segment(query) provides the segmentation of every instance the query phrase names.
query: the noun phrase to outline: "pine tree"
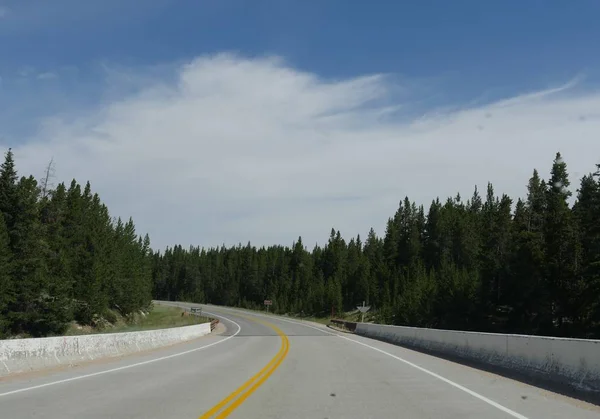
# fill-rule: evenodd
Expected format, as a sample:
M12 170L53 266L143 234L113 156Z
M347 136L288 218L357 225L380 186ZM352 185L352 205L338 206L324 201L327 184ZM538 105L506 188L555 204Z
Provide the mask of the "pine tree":
M73 309L71 300L73 284L73 278L69 268L67 245L64 234L64 226L66 207L66 186L62 183L54 190L47 190L40 203L41 211L41 224L43 240L42 248L44 263L44 273L46 288L48 295L44 309L50 316L48 328L54 333L60 333L73 318Z
M8 310L14 303L14 285L12 281L13 270L12 267L12 255L9 244L9 237L2 213L0 213L0 339L6 336L9 332L12 326L8 318Z
M434 271L428 272L422 264L413 267L410 274L410 278L406 280L407 286L400 297L396 308L395 323L399 325L406 325L420 327L436 327L437 321L434 310L437 297L437 286Z
M9 317L12 322L13 330L18 333L28 333L34 336L42 336L54 331L54 317L46 309L51 297L48 292L48 284L47 279L44 275L43 246L43 238L39 214L38 200L40 192L34 177L22 177L16 187L17 211L12 217L13 225L11 245L14 256L13 282L15 286L15 300L10 309Z
M438 198L430 204L430 205L425 225L424 238L424 259L425 265L428 269L437 268L440 266L442 259L442 251L441 214L442 206Z
M580 324L582 336L587 336L586 330L590 330L594 324L600 322L600 173L584 176L581 180L577 201L572 210L577 221L579 237L582 247L580 272L581 276L580 286L577 294L574 298L576 303L574 307L576 320Z
M3 243L0 252L2 253L3 267L1 285L3 293L0 297L0 333L8 333L16 328L14 317L11 312L14 308L16 303L16 281L14 277L15 267L13 259L15 252L14 246L17 239L15 227L16 219L19 209L18 203L17 186L18 175L15 166L14 157L11 149L9 148L5 155L5 159L0 168L0 215L2 218L2 224L0 227L0 239Z
M545 223L546 255L546 262L549 288L551 295L553 319L556 323L560 333L564 333L562 329L565 322L574 312L573 298L577 293L577 273L579 261L579 252L577 238L577 229L568 204L568 198L572 195L568 189L570 185L566 164L558 152L552 167L547 193L547 209Z
M15 167L14 157L11 149L9 149L5 155L5 160L0 167L0 211L3 215L4 219L11 243L13 239L12 238L16 214L18 210L17 184L18 176Z
M383 258L383 245L381 239L378 238L373 228L371 228L366 240L363 253L366 260L365 263L368 268L368 273L369 283L368 287L369 291L369 296L367 300L369 304L375 307L381 305L381 291L385 278L385 268Z

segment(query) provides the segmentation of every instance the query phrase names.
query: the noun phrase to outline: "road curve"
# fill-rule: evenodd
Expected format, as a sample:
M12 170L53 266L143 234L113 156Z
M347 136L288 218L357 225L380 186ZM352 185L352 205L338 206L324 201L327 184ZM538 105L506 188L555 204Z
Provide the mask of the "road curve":
M336 332L318 324L205 305L204 311L220 316L226 331L164 349L119 359L96 362L73 368L0 380L0 418L14 419L29 418L60 419L75 418L181 419L190 418L314 418L318 419L419 418L549 418L590 419L600 417L600 408L502 377L382 342Z

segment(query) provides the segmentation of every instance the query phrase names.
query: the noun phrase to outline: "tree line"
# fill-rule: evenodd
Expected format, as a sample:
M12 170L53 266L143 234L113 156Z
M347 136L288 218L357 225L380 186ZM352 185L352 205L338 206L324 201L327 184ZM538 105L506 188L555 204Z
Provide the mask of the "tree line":
M543 180L535 169L527 185L527 197L515 200L506 195L498 196L489 182L483 197L477 188L465 203L459 194L444 201L434 200L427 210L406 198L401 201L395 214L388 219L385 234L379 238L372 228L364 241L359 235L347 241L333 228L325 245L307 249L300 237L291 247L278 245L256 248L249 243L244 246L205 248L176 246L152 254L153 295L160 299L192 301L262 309L264 299L271 299L276 312L322 316L339 315L352 310L363 301L372 306L377 322L424 327L582 337L600 337L600 167L581 179L574 204L570 205L571 195L567 165L557 152L548 180Z
M0 167L0 336L45 336L63 333L71 322L94 325L113 320L116 311L125 317L149 307L152 298L217 304L262 309L264 299L272 299L274 312L320 316L342 316L364 301L371 306L375 321L392 324L455 329L600 338L600 167L580 180L575 199L571 199L570 184L565 161L557 153L548 179L543 180L535 169L527 185L527 196L515 201L506 195L497 196L490 183L483 197L477 189L465 203L459 195L442 201L435 199L427 209L404 197L394 215L388 219L384 235L379 238L372 228L364 240L358 235L347 240L333 228L326 244L308 249L300 237L290 247L279 245L258 248L250 244L209 248L173 246L163 251L152 251L148 236L137 235L133 221L112 218L97 194L92 193L89 182L83 187L75 181L50 187L51 164L42 179L18 177L11 149Z
M73 320L81 324L95 325L105 321L114 321L115 311L125 316L148 307L151 302L152 282L151 250L148 236L138 237L132 220L113 219L97 194L92 193L89 181L83 188L74 180L67 186L62 182L53 189L50 184L52 164L48 166L46 174L39 183L33 176L19 177L16 171L13 152L9 149L0 168L0 338L14 336L44 336L62 334Z

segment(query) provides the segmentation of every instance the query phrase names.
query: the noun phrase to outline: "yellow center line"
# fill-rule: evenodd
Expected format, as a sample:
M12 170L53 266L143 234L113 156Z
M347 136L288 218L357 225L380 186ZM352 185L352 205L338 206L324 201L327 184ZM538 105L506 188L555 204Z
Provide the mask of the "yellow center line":
M199 419L208 419L224 408L226 408L215 418L218 419L226 418L266 381L280 365L287 355L289 350L289 341L287 337L281 330L271 323L253 318L241 316L249 320L263 324L271 328L280 336L282 344L278 352L258 373L253 376L241 386L201 416Z

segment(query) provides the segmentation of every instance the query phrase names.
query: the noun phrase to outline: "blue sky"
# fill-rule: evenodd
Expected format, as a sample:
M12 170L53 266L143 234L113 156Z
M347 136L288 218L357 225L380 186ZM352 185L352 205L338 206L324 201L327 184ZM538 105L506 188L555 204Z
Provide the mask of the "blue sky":
M443 1L255 0L0 0L0 141L5 145L22 145L24 159L33 144L41 145L48 154L58 153L57 135L80 144L96 144L89 135L116 124L111 115L124 104L148 104L149 97L158 101L157 90L169 91L168 100L190 98L181 83L203 96L214 89L203 82L218 67L223 74L237 74L238 79L222 83L218 98L225 97L252 103L262 91L240 99L241 87L234 95L226 86L237 83L246 73L235 73L235 68L247 66L255 72L248 82L269 84L267 74L287 80L282 89L292 96L312 90L319 101L337 105L327 112L339 112L339 96L351 101L359 95L354 113L365 109L370 99L377 98L376 107L393 106L404 128L425 115L442 115L440 120L424 122L433 126L461 118L467 110L475 112L499 101L556 87L577 79L560 95L581 98L596 90L600 65L598 50L600 2L591 0L565 1L488 1L466 0ZM394 190L371 224L382 223L395 207L402 190ZM356 118L342 119L354 137L358 133L392 129L387 125L356 126ZM114 192L114 207L130 214L137 210L124 202L127 191ZM63 176L76 175L93 178L95 173L69 169L63 158ZM483 175L462 178L465 186L486 182ZM356 79L375 75L386 80L364 85ZM456 191L427 190L422 199ZM316 108L320 104L307 99L296 106ZM101 190L113 191L100 177L96 182ZM580 113L588 105L567 103ZM280 240L282 236L265 233L264 239ZM228 52L236 59L212 59ZM320 195L304 197L306 203L321 199ZM228 234L216 230L213 241ZM274 64L264 57L278 57L281 62ZM368 229L366 218L356 229ZM28 162L34 171L40 162ZM480 132L485 124L474 122ZM486 176L504 179L499 173ZM359 114L367 120L374 114ZM322 220L323 225L331 224L331 220ZM132 126L122 130L131 134ZM155 221L147 219L145 228Z
M121 62L131 65L157 64L223 50L235 50L250 54L276 53L286 56L295 65L329 76L336 77L375 72L395 72L411 77L436 77L447 75L485 86L491 83L511 85L537 82L542 71L550 81L599 65L594 46L600 34L597 19L600 13L600 3L592 0L579 0L575 2L534 0L526 1L481 2L476 0L368 1L326 0L322 1L282 0L115 0L94 1L63 0L5 0L0 3L6 12L0 30L1 72L14 72L26 65L52 69L62 66L85 66L101 61Z

